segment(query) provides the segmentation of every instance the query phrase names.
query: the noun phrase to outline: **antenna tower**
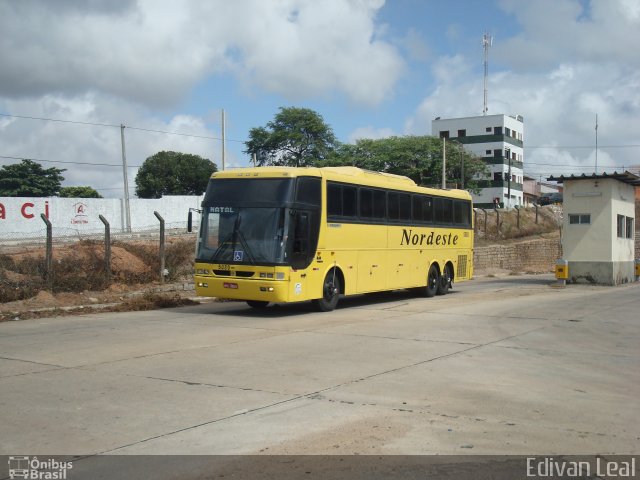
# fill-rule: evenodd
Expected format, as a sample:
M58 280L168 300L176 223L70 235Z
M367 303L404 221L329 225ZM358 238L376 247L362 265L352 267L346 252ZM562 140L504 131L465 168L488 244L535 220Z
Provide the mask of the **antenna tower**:
M493 37L489 33L485 32L482 38L482 44L484 51L484 100L483 115L487 116L488 108L488 61L489 49L492 45L493 41Z

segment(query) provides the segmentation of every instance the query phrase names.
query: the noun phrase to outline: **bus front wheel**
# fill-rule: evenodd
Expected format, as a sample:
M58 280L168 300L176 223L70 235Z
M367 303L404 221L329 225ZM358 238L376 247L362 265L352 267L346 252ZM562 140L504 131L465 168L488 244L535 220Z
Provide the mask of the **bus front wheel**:
M322 290L322 297L312 301L317 310L324 312L333 311L336 307L338 302L341 289L340 277L336 274L335 270L328 272L324 280Z

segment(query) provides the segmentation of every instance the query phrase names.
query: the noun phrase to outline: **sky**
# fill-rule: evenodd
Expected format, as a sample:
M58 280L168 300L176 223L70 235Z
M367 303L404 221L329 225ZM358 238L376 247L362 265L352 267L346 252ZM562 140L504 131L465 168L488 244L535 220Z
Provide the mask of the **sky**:
M89 185L106 197L123 196L121 124L124 128L129 190L134 195L136 169L150 156L164 149L201 155L222 166L222 109L225 113L226 168L248 167L251 159L243 152L251 128L266 125L282 107L305 107L318 112L342 143L364 138L431 134L432 119L481 115L483 107L483 32L494 37L489 53L488 113L524 116L524 173L537 178L563 174L592 174L595 169L596 115L598 120L598 173L640 167L640 0L287 0L2 0L0 6L0 166L32 158L46 167L65 168L63 186Z

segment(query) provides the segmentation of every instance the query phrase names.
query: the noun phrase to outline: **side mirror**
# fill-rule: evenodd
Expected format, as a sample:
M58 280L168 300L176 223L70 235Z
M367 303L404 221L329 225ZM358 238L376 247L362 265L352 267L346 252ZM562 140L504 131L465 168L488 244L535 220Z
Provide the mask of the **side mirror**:
M188 213L187 226L187 232L190 233L192 232L193 228L193 215L191 210L190 209Z

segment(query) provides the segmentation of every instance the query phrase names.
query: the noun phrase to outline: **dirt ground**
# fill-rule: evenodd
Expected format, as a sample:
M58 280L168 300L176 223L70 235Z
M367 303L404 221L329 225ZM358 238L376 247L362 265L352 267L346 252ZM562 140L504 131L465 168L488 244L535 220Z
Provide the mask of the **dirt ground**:
M192 283L193 259L193 239L175 239L168 242L166 263L170 266L172 275L164 282L159 282L159 261L157 241L137 241L126 244L115 244L111 246L110 281L105 280L104 267L104 244L96 242L84 242L56 245L53 250L53 266L58 272L52 293L40 275L28 273L37 271L44 264L45 249L41 246L14 246L0 250L0 321L15 320L44 316L121 308L135 310L152 308L161 304L172 306L183 303L187 299L195 296Z

